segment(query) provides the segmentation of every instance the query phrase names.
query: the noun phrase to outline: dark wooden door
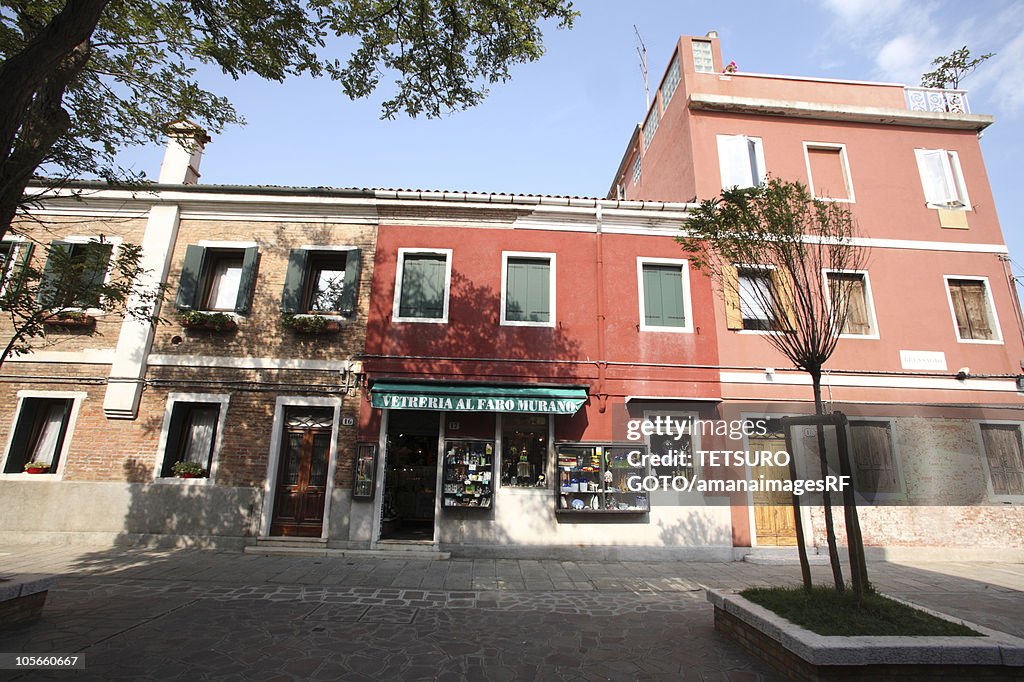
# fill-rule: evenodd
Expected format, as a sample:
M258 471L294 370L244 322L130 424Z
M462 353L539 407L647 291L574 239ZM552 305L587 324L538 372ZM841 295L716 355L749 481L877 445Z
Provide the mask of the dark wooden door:
M282 536L320 537L322 533L326 493L327 476L331 437L331 430L323 428L288 428L284 434L275 497L271 535Z

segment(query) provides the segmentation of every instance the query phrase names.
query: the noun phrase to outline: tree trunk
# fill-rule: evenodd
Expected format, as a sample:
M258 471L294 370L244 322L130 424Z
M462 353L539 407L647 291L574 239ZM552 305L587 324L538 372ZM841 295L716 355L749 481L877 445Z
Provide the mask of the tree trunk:
M801 569L801 573L804 589L808 591L812 590L812 578L808 558L802 520L801 508L799 496L794 493L792 496L792 504L794 515L794 524L797 541L798 555ZM789 465L791 480L796 480L798 476L795 460L791 456ZM792 439L787 432L787 443Z
M84 48L87 54L88 42L109 0L69 0L62 10L34 36L30 36L23 48L0 64L0 92L4 93L0 109L0 239L5 235L20 202L27 182L56 139L49 134L63 122L33 117L40 109L52 111L54 102L58 105L69 80L85 65L80 56ZM34 128L38 138L25 145L26 127ZM25 163L35 158L39 159L26 171Z
M845 586L836 539L830 492L825 488L822 493L828 549L836 590L840 592L845 591ZM824 430L823 426L819 425L816 428L820 465L823 478L828 475L828 463ZM823 406L821 398L821 376L820 369L808 370L812 377L816 416L824 414Z

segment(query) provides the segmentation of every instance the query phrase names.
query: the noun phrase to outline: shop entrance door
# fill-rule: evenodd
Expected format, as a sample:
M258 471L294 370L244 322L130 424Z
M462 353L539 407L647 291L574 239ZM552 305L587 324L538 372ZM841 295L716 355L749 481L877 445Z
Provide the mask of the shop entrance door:
M305 407L287 409L281 449L271 529L271 536L318 537L322 535L327 483L328 463L332 433L333 417L333 408L314 408Z
M753 492L755 527L758 546L795 546L797 542L794 516L791 494L783 492ZM751 468L751 480L757 480L762 474L766 480L790 480L790 472L788 467L766 465ZM783 451L787 448L783 438L750 438L749 451Z
M393 410L389 412L385 457L385 466L381 513L380 540L433 541L440 420L438 412Z

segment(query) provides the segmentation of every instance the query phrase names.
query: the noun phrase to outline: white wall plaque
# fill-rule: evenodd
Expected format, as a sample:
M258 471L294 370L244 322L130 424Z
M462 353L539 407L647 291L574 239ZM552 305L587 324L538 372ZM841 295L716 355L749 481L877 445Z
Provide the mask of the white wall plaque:
M903 369L912 369L942 371L947 371L947 366L944 352L909 350L900 350L901 365Z

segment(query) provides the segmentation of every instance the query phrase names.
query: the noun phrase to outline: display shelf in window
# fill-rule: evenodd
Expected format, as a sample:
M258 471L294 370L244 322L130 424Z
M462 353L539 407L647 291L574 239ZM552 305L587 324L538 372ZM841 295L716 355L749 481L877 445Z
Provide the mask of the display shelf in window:
M587 445L574 444L557 446L557 464L559 483L556 493L556 512L560 514L611 513L644 513L649 511L649 499L646 492L634 492L629 490L630 480L640 480L648 474L646 465L635 467L635 463L646 462L646 450L645 446ZM631 465L629 455L632 451L637 453Z
M447 440L445 444L442 489L443 508L491 508L493 499L493 479L494 445L493 441L474 440Z

